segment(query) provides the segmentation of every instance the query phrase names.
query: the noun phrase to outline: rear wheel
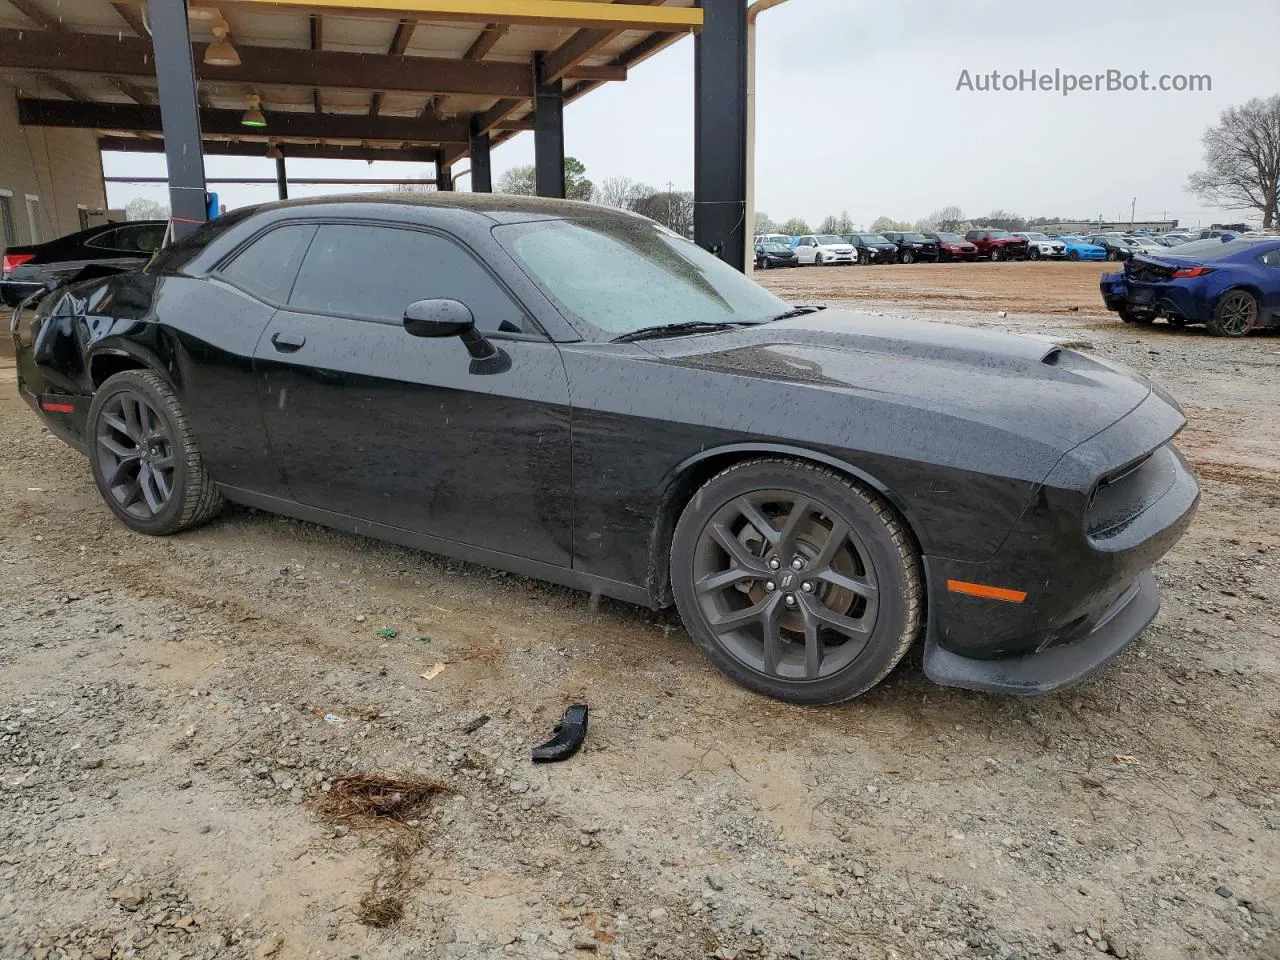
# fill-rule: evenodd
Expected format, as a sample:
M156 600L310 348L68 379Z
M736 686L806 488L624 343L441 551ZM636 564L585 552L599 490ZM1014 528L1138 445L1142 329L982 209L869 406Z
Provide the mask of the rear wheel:
M912 251L908 250L903 250L899 256L899 262L905 264L910 264L914 262L915 257Z
M1239 337L1245 336L1252 328L1258 319L1259 307L1257 298L1248 291L1237 289L1228 291L1220 297L1214 308L1213 314L1208 324L1209 331L1218 336Z
M1028 253L1028 258L1032 260L1039 260L1041 256L1040 251L1036 248L1031 248Z
M95 393L88 415L88 435L92 446L90 459L95 483L106 504L125 525L137 532L153 535L172 534L209 520L221 509L222 499L208 475L186 419L172 388L161 376L150 371L130 370L109 377Z
M797 704L828 704L855 697L876 684L900 661L920 630L924 594L920 564L904 524L881 498L852 480L815 465L780 459L757 459L727 468L702 487L682 514L674 534L671 558L672 587L680 614L693 639L718 669L752 690Z

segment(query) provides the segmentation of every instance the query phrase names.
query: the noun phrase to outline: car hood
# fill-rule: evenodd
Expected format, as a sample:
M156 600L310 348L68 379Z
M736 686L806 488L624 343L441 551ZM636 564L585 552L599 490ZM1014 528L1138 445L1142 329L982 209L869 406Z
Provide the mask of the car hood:
M1049 340L973 329L894 316L837 310L826 310L796 318L706 335L646 341L640 346L662 361L716 372L746 376L841 395L854 395L940 414L940 423L956 417L1067 451L1135 409L1152 391L1148 382L1127 369L1056 346Z

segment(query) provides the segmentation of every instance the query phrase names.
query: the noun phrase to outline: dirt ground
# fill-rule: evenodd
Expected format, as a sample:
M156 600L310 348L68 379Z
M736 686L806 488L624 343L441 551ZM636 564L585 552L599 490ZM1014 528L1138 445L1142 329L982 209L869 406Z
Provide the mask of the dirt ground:
M838 958L1280 958L1280 426L1280 336L1224 341L1192 331L1125 327L1099 309L1095 265L983 264L793 270L762 278L788 299L850 301L862 309L1064 337L1157 378L1184 403L1191 422L1180 443L1203 477L1203 507L1191 531L1157 570L1165 604L1155 624L1101 676L1058 696L1024 700L938 688L923 678L917 649L876 691L837 709L800 709L757 697L721 678L695 653L676 618L238 508L190 535L155 540L128 534L99 502L85 461L49 435L14 394L12 361L0 360L0 958L478 958L497 957ZM343 793L348 773L429 777L445 786L411 812L376 823L324 813L318 802ZM575 700L592 705L588 748L563 765L532 766L528 753Z

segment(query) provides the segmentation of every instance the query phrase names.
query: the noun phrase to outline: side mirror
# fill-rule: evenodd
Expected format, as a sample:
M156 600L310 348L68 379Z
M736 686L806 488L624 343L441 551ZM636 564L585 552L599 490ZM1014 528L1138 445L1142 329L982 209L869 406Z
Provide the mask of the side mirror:
M419 337L441 337L458 336L469 330L474 330L474 318L469 308L459 301L451 299L424 299L412 303L406 308L403 318L404 329L410 334Z
M488 360L500 354L497 348L475 329L474 317L470 309L460 301L449 299L426 299L411 303L406 309L403 319L403 326L409 334L419 337L441 337L458 336L473 360Z

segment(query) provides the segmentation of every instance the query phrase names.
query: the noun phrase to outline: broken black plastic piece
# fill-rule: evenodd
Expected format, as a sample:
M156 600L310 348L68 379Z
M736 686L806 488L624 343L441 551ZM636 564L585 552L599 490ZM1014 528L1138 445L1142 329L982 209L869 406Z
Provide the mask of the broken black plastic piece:
M490 716L482 714L473 719L464 726L464 732L468 734L475 732L487 724L491 720Z
M588 723L588 706L584 704L576 704L568 707L561 722L555 728L555 734L552 739L532 749L532 761L537 762L555 762L565 760L577 752L585 740Z

